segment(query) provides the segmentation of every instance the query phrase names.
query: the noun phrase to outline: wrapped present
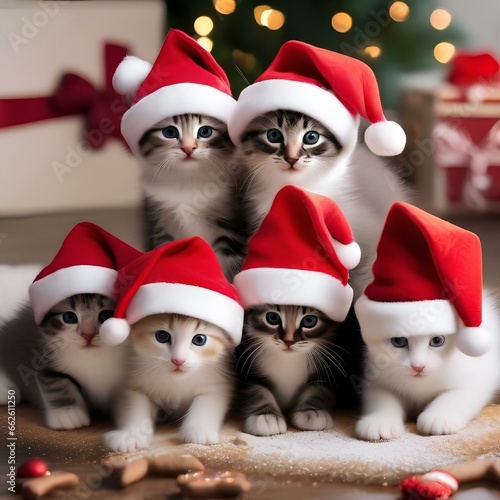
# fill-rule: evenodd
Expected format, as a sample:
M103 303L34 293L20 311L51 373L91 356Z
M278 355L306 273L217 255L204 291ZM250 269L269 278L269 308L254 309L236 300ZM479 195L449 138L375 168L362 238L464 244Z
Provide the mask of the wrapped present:
M431 210L439 212L466 211L500 211L500 65L492 55L482 54L459 54L453 61L447 82L434 92L410 91L404 96L402 110L404 126L410 136L408 150L405 154L408 169L414 175L418 192Z
M147 60L154 60L164 37L165 27L165 9L163 0L85 1L7 1L0 3L0 55L4 68L0 84L0 216L13 216L82 209L107 208L138 205L140 197L137 164L122 140L119 129L120 119L128 104L112 90L111 78L117 65L128 52Z

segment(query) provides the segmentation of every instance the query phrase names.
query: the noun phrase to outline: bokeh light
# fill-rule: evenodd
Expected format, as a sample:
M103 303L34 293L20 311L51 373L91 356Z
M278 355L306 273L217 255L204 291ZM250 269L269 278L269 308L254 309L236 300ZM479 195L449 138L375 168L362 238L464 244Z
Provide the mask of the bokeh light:
M437 9L432 12L430 18L430 22L431 26L437 30L443 30L447 28L450 24L452 19L451 14L447 10L443 9Z
M389 10L389 14L392 19L397 22L402 22L406 20L409 16L410 12L409 6L404 2L400 1L396 1L390 6Z
M379 58L382 52L380 48L380 47L373 45L372 46L368 46L364 48L363 52L365 55L374 59Z
M455 47L452 43L448 42L441 42L435 46L434 51L434 56L437 61L444 64L449 62L455 54Z
M194 25L194 29L197 34L201 36L206 36L212 31L214 26L213 22L210 17L206 16L200 16L195 20Z
M331 22L332 27L338 32L343 33L349 31L352 27L353 22L352 17L348 14L344 12L339 12L332 17Z
M198 37L197 41L203 48L209 52L211 52L213 47L213 41L209 38L204 36L199 38Z
M236 8L236 1L234 0L214 0L214 6L217 11L221 14L226 15L230 14L234 12Z

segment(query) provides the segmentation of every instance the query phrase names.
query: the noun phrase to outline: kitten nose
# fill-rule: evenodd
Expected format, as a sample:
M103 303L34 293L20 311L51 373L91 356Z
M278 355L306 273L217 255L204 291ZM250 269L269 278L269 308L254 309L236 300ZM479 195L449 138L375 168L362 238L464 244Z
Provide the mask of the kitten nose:
M185 362L185 360L183 359L176 358L172 358L171 362L177 366L182 366Z
M424 371L425 367L426 366L415 366L413 365L411 366L414 371L418 373L420 373Z
M293 165L297 162L299 158L297 157L284 156L285 160L293 167Z
M81 337L85 339L89 344L95 336L95 334L93 333L86 332L82 332L81 335Z
M184 145L180 147L182 148L181 149L188 157L192 155L192 153L196 150L196 146L194 145Z

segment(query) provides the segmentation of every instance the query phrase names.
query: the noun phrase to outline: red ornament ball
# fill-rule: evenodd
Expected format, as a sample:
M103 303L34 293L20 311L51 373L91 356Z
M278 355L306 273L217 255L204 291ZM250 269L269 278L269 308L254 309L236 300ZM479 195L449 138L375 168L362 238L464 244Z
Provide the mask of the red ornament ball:
M48 465L43 459L33 457L28 459L22 464L18 467L17 472L17 477L22 478L38 477L46 475L48 471Z

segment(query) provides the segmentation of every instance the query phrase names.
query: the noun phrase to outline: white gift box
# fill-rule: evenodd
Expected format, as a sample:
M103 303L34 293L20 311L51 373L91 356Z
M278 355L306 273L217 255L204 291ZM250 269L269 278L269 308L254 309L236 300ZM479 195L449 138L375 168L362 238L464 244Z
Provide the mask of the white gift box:
M165 9L163 0L42 1L22 0L0 0L0 58L1 64L0 99L40 97L53 95L63 74L70 72L80 75L98 89L105 88L105 42L125 46L131 54L153 62L163 42L165 30ZM0 128L0 216L14 216L83 209L137 206L140 196L137 163L120 139L107 137L102 148L92 149L84 138L83 131L85 125L84 116L72 115L4 128Z

